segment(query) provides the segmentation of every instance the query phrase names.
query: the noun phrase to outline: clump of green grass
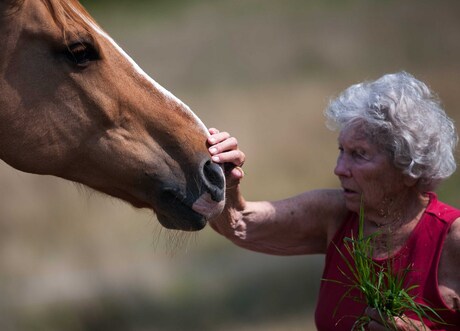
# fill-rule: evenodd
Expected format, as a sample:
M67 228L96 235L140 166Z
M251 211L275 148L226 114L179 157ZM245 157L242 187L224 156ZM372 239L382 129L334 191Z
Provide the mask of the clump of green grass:
M398 317L405 322L418 330L417 326L403 314L409 311L414 312L420 321L424 318L437 323L445 324L441 317L433 308L416 302L416 296L410 294L418 285L414 284L404 287L407 274L411 271L411 264L395 273L393 263L390 257L386 265L380 265L373 260L373 242L378 233L365 237L363 232L364 224L364 210L363 203L361 203L359 218L358 237L354 238L353 236L344 238L345 246L348 254L350 254L352 261L348 260L343 252L338 251L345 262L349 272L348 274L344 269L339 271L347 278L349 282L345 284L340 281L331 281L340 283L348 287L338 304L339 305L345 297L350 297L352 290L358 290L362 297L351 297L357 301L364 301L368 306L376 309L386 327L396 329L396 323L394 317ZM365 326L370 322L370 318L364 314L357 318L352 330L365 330Z

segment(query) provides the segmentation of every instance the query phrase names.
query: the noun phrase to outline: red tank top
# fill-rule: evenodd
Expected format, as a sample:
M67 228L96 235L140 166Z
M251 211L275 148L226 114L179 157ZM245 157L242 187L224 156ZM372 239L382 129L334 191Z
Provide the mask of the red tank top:
M410 271L406 277L406 288L415 284L419 286L409 293L418 297L416 301L434 308L448 325L439 325L425 320L426 325L432 330L460 330L460 312L449 309L440 295L437 284L438 266L443 245L451 224L460 216L460 211L439 201L434 193L428 193L430 200L425 212L403 247L392 257L394 261L393 267L396 273L399 268L406 268L411 265ZM319 331L342 330L350 330L358 317L362 314L366 306L364 299L357 301L352 298L359 297L359 292L353 291L342 300L342 296L348 289L345 284L350 284L349 280L342 274L340 270L350 273L342 257L338 252L337 248L347 256L343 239L352 235L357 238L358 214L350 213L337 232L327 250L326 259L315 315L316 326ZM414 315L408 312L408 318L418 319ZM379 263L385 263L385 260L375 260ZM324 280L337 280L339 283Z

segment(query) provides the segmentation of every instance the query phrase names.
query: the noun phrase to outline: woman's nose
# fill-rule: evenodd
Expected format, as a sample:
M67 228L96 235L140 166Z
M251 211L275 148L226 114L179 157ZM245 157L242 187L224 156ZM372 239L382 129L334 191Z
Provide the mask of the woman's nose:
M351 172L345 157L342 155L340 155L337 160L337 162L334 170L334 174L339 177L349 177L351 176Z

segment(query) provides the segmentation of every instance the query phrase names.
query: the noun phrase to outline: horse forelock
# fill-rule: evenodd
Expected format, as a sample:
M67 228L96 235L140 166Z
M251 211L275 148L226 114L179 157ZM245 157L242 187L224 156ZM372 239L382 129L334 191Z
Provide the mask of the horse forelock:
M49 10L54 20L57 25L62 31L65 38L68 31L73 27L78 26L82 28L87 32L92 35L93 34L93 30L92 26L97 26L97 24L91 16L81 4L76 0L40 0L45 4ZM25 1L23 0L17 0L20 1Z

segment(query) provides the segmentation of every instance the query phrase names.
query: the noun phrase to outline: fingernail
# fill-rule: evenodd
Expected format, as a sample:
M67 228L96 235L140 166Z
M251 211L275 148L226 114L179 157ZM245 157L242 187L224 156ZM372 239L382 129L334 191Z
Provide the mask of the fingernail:
M210 138L208 139L209 143L214 144L216 142L215 138Z
M212 159L214 162L219 162L220 160L218 156L213 156Z
M217 151L217 149L215 148L210 148L209 151L211 154L215 154Z

